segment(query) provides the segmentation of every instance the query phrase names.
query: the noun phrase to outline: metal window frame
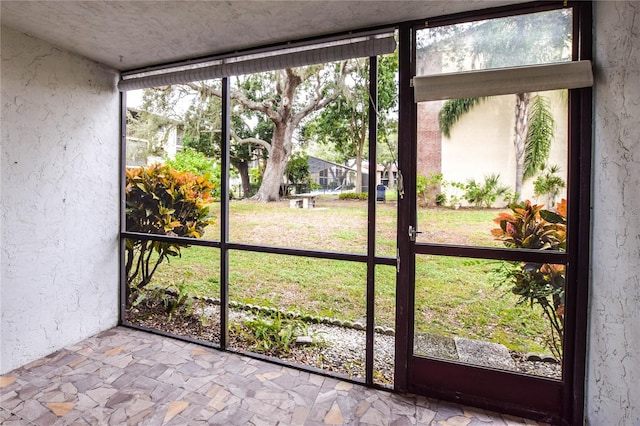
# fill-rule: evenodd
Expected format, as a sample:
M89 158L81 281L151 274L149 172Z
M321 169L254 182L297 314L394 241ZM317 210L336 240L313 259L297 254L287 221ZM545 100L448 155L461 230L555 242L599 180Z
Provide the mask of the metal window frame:
M126 109L126 93L121 93L120 214L120 301L119 324L165 336L244 355L281 365L383 389L389 389L373 382L373 316L375 285L375 266L380 265L397 266L396 258L375 255L375 199L369 197L368 211L369 215L367 254L357 254L253 245L230 242L228 238L228 201L221 218L226 234L221 230L221 241L198 240L127 232L125 228ZM226 336L222 337L219 345L126 323L124 248L126 238L160 240L221 249L221 277L227 284L221 287L221 297L226 308L221 319L228 322L228 256L222 256L230 250L235 250L358 262L367 264L367 326L366 369L365 380L354 379L308 366L294 364L255 353L234 351L228 348ZM562 401L562 412L551 414L553 420L565 424L582 424L584 410L588 293L590 242L591 117L592 92L590 88L572 90L569 108L571 134L571 146L575 148L570 154L569 177L570 183L568 220L576 226L568 235L568 245L571 249L564 253L533 253L526 255L543 261L568 263L577 267L571 268L572 280L582 285L566 289L571 294L566 313L575 319L565 330L565 338L570 340L565 348L565 358L571 358L570 369L565 365L563 387L560 392ZM574 14L574 34L579 35L579 43L574 43L574 57L591 60L591 4L587 2L538 2L473 11L429 20L429 26L446 25L474 20L480 17L501 17L553 9L569 5L580 13ZM415 59L412 47L412 29L418 25L425 25L426 19L401 22L393 26L399 30L399 161L408 161L406 157L415 146L415 130L416 114L411 112L413 107L413 91L410 85L412 63ZM407 341L409 334L406 308L414 296L413 289L406 285L406 270L415 267L415 259L407 255L408 243L402 240L404 232L398 232L398 254L403 262L396 275L396 342ZM533 414L540 418L550 413L534 413L498 400L489 404L482 398L460 398L460 394L435 391L431 389L412 389L428 395L516 414ZM441 253L450 251L449 255L510 260L514 256L513 251L495 250L490 253L483 248L451 246L437 247L419 247L418 252L428 254L432 249ZM402 375L396 374L393 392L407 392L408 357L406 345L396 344L396 371L403 371ZM411 224L415 224L415 196L409 192L398 204L398 229L406 229ZM183 61L128 71L134 73L185 64ZM403 178L415 182L415 166L403 171ZM371 134L375 124L370 121L370 158L375 158L375 144ZM441 376L464 373L465 369L458 365L453 371L441 371ZM489 377L497 380L491 385L496 386L504 379L493 370ZM251 51L276 50L285 44L275 44ZM223 154L223 170L229 168L228 151ZM226 133L224 137L228 142L229 121L223 120ZM538 379L533 378L530 390L535 390ZM349 37L351 33L340 33L335 38ZM223 187L226 187L227 173L223 173ZM303 43L314 43L315 38L308 38ZM199 62L208 58L194 58L191 62ZM411 187L411 182L405 182L405 190ZM228 78L224 85L228 97ZM374 91L374 84L370 81L370 90ZM372 177L370 173L369 184L372 188ZM473 375L478 369L468 371Z
M375 306L375 268L379 265L396 266L396 258L375 255L375 223L376 201L375 197L369 197L367 207L368 216L366 253L350 253L282 247L260 245L232 242L229 238L229 197L228 180L230 165L229 153L231 140L230 135L230 78L222 77L222 126L221 130L223 145L221 160L221 187L220 240L205 240L156 234L150 234L127 231L125 218L126 202L124 190L125 186L126 154L126 91L121 92L121 184L120 271L120 313L119 324L125 326L226 351L240 354L315 373L377 388L389 390L389 388L375 382L373 378ZM239 351L228 347L229 311L229 254L231 250L353 262L366 264L366 313L365 379L347 377L339 373L335 373L308 366L296 364L252 352ZM176 335L126 322L125 314L127 301L125 288L126 282L124 263L124 248L126 239L159 241L220 249L220 338L218 343L207 342L186 336ZM368 58L370 66L369 90L370 94L369 111L369 158L375 158L377 137L377 76L378 62L376 56ZM376 173L369 173L369 187L375 187Z

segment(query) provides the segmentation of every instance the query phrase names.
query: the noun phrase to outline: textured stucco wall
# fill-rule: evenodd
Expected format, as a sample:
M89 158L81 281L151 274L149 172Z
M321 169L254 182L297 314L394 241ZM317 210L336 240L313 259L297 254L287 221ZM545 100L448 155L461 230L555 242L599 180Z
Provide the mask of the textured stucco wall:
M591 425L640 425L640 2L594 2L594 61L596 69L594 129L593 192L593 240L592 271L586 412L587 422Z
M97 64L53 47L38 40L3 27L1 35L1 90L2 94L1 167L1 296L0 374L117 324L118 300L118 204L119 100L115 87L116 73Z

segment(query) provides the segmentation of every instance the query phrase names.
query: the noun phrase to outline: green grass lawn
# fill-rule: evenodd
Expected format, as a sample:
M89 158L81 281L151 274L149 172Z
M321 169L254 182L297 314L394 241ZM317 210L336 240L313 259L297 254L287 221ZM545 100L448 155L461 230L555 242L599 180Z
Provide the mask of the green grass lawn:
M508 292L508 286L496 287L495 272L500 262L460 258L418 255L416 261L416 301L415 318L417 331L472 338L506 344L509 348L522 351L542 351L546 325L539 312L527 306L516 306L516 297ZM363 320L366 315L366 264L362 263L238 251L231 251L229 257L229 282L230 300L310 314L349 320ZM234 242L366 254L367 203L362 201L339 201L329 198L320 198L314 210L289 209L288 202L263 204L246 201L230 202L230 240ZM418 214L419 224L424 233L419 237L424 241L491 246L499 245L490 234L498 210L444 209L421 209ZM154 279L154 285L184 287L193 295L219 297L220 249L192 246L182 250L182 256L161 265ZM392 327L395 321L395 267L380 265L376 267L376 323ZM376 226L376 254L384 256L395 256L396 236L396 203L378 203ZM219 225L209 226L204 238L219 240Z

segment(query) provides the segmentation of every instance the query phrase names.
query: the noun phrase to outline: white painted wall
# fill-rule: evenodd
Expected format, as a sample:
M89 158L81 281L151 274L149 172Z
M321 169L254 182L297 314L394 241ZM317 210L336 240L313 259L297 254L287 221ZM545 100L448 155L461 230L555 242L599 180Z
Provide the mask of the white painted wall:
M115 325L118 319L118 230L119 98L115 86L117 74L95 63L63 51L41 41L2 27L1 52L2 127L1 134L1 283L0 374Z
M465 183L472 179L482 184L486 175L499 174L501 184L508 187L515 192L516 168L515 148L513 143L515 131L515 109L516 95L492 96L473 108L452 127L450 139L442 135L442 164L441 168L444 180ZM555 121L554 134L549 154L548 165L557 165L561 168L558 174L566 183L567 177L568 99L564 91L548 91L538 93L547 99ZM535 197L534 182L539 174L523 182L521 199L541 204L547 204L546 196ZM462 194L460 190L449 187L444 189L449 197L453 193L458 196ZM555 201L566 198L566 190L562 189ZM506 204L505 200L499 199L493 206L500 207ZM466 201L462 200L462 205L469 205Z
M593 232L591 297L586 408L587 423L591 425L612 425L640 426L640 2L594 2L594 60L596 72L595 91L593 182Z

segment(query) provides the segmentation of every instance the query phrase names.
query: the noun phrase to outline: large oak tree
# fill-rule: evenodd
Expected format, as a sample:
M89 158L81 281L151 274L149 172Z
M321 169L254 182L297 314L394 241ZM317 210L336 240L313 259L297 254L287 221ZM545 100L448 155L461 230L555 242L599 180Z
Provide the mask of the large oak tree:
M268 120L272 129L270 139L258 134L249 135L237 126L231 131L234 142L240 145L250 144L262 148L266 153L266 162L260 187L253 198L265 202L278 200L282 180L287 162L292 152L295 134L303 120L311 114L322 109L338 97L346 76L352 70L348 61L339 63L322 64L237 77L231 90L230 96L234 104L233 114L237 114L248 122L256 121L264 123ZM195 82L187 84L202 99L209 97L221 97L222 93L219 85L208 82Z
M314 139L320 143L330 145L340 154L341 160L346 161L355 158L356 174L356 192L362 192L362 163L366 155L366 148L368 140L369 106L370 102L369 89L370 73L369 60L364 58L353 62L356 66L336 100L323 109L320 114L306 125L304 131L306 138ZM378 92L376 110L379 130L378 136L384 138L388 145L389 133L393 132L397 123L396 119L390 116L390 112L397 106L397 82L398 60L397 53L378 57ZM371 172L375 173L376 161L372 160L369 167Z

